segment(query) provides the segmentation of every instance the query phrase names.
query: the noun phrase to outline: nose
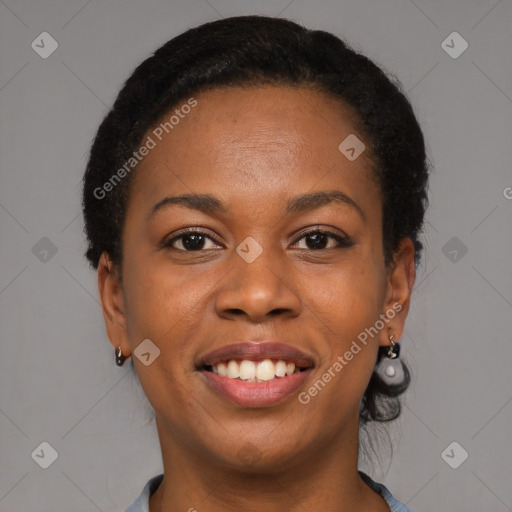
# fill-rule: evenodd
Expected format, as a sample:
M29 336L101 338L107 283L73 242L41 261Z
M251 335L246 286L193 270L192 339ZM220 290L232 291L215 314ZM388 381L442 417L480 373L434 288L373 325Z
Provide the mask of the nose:
M271 250L266 250L254 261L250 263L243 260L238 254L234 254L234 269L228 273L229 280L218 290L216 298L216 310L218 315L222 317L232 319L237 316L244 316L253 323L261 323L268 317L274 318L278 315L294 317L299 315L303 306L291 274L291 270L287 268L286 262L277 263L276 258L272 258Z

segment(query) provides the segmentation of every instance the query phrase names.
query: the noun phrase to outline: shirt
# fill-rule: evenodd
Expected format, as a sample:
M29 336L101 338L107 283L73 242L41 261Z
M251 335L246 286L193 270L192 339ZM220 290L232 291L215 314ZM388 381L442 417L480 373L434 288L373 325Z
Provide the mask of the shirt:
M367 475L361 471L359 471L361 478L375 491L380 494L390 507L391 512L413 512L410 508L395 498L393 496L386 486L376 482ZM149 512L149 497L156 491L163 479L163 473L150 479L146 484L141 493L134 502L125 512Z

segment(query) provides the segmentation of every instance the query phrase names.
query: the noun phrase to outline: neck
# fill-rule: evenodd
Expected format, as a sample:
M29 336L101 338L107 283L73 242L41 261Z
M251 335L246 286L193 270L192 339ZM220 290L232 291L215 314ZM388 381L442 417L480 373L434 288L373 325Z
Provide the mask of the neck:
M329 444L312 448L313 455L298 457L278 469L273 464L272 469L259 467L252 470L235 468L207 458L184 447L183 443L177 441L157 417L157 424L164 465L164 479L149 501L149 512L161 512L173 510L217 512L231 510L282 512L284 504L289 512L302 512L306 510L335 510L339 512L358 510L389 512L389 508L384 499L363 482L357 471L358 451L358 421Z

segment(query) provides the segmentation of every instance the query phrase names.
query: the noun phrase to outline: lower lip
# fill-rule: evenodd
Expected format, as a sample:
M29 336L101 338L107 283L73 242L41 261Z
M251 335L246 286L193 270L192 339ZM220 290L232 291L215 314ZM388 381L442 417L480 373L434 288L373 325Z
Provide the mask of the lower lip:
M265 407L279 404L295 393L300 388L311 372L313 368L308 369L288 376L274 378L273 380L264 382L246 382L241 380L224 377L209 371L201 370L209 385L217 392L229 400L238 405L244 407Z

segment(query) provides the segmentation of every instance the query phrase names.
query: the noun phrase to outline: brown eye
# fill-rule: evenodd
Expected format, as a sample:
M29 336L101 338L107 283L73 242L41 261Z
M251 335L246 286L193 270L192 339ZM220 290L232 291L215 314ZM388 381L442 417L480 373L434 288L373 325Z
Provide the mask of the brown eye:
M205 247L207 241L218 243L218 242L204 232L190 230L172 238L164 243L162 246L184 252L193 252L213 248L211 247Z
M304 239L306 240L306 247L300 248L302 249L319 250L341 248L346 248L352 246L353 242L347 237L341 236L329 231L315 230L303 235L297 242ZM333 240L338 244L328 248L329 239Z

